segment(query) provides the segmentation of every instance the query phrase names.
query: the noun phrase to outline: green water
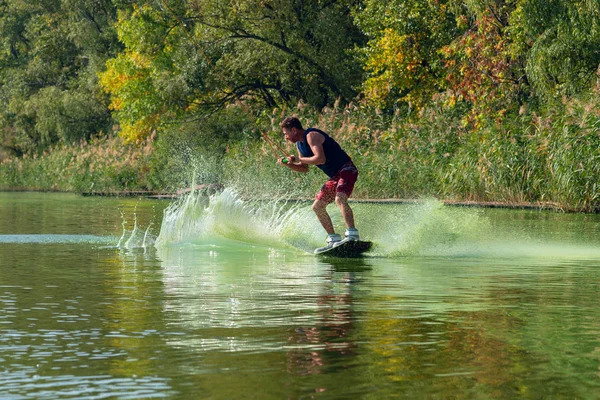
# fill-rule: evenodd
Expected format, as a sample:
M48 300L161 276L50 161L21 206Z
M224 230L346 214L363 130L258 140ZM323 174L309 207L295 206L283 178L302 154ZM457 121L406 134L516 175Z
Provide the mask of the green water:
M450 208L434 200L414 205L354 204L361 235L377 243L374 251L362 260L318 260L309 253L325 239L308 205L241 201L233 192L227 191L211 200L191 197L179 203L153 200L89 198L60 194L0 193L0 399L201 398L226 399L340 399L363 398L482 399L497 398L600 399L600 217L543 212Z

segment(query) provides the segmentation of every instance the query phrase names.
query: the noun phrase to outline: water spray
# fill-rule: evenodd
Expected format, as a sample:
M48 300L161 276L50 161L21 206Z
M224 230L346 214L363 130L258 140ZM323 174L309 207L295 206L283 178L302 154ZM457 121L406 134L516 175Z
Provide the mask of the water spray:
M137 223L137 203L134 208L134 225L133 229L129 238L126 242L124 246L126 247L124 248L131 248L132 242L138 230Z
M127 222L124 215L122 210L120 210L121 217L122 223L122 234L116 246L118 248L122 247L121 246L121 244L125 237L126 228L126 224Z
M146 230L143 238L142 247L144 250L144 254L146 251L147 247L147 243L146 243L148 235L149 232L151 227L154 224L150 223Z

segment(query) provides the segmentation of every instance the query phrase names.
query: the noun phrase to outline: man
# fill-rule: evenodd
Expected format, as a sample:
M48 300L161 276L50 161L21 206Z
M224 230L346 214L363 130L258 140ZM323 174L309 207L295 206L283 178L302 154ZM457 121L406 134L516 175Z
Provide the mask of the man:
M308 172L308 165L315 165L330 177L317 194L312 208L321 224L327 233L326 246L315 250L315 254L352 240L359 240L358 230L355 228L353 212L348 203L348 198L351 194L358 176L358 170L348 155L335 140L319 129L313 128L303 129L302 125L298 118L288 117L282 121L280 125L286 139L296 144L300 157L291 156L288 160L281 158L277 162L299 172ZM344 240L335 231L330 217L326 210L327 205L334 201L338 206L347 227Z

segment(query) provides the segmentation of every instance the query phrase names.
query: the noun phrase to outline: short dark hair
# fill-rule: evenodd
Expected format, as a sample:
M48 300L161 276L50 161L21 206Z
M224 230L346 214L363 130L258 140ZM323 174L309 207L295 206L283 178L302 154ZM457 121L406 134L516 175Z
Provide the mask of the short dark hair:
M280 126L281 128L285 128L289 129L296 128L303 130L302 124L301 123L299 119L295 117L287 117L281 122Z

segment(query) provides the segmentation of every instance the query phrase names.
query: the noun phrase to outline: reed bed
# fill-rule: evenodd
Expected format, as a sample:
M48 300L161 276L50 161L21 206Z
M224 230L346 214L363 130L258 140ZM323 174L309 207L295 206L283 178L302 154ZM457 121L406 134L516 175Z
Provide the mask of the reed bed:
M405 118L399 114L387 116L362 104L351 104L342 108L337 106L317 111L300 104L293 110L273 109L270 117L270 124L265 129L280 137L278 124L287 115L295 114L308 126L316 126L330 133L352 156L360 171L360 177L354 193L356 198L394 198L413 199L433 197L454 201L497 202L508 204L541 204L567 211L596 212L600 207L600 100L596 94L585 99L564 99L543 111L527 112L524 108L499 120L483 120L477 128L466 125L461 115L441 107L430 107L422 111L417 118ZM244 150L235 152L236 166L230 166L242 180L250 181L250 175L239 165L257 165L251 172L252 179L267 182L280 182L272 185L280 191L293 184L306 196L317 190L324 177L317 174L310 175L308 179L285 169L261 166L274 158L266 144L258 141L251 144L243 143ZM287 150L295 152L294 148L288 144Z
M142 143L126 144L119 136L95 137L75 144L57 144L40 155L6 158L0 162L0 188L7 190L65 191L80 192L107 192L129 190L145 190L149 170L148 159L152 155L154 135Z
M361 171L354 197L375 199L386 198L418 199L430 197L458 201L549 204L563 210L592 212L600 209L600 97L596 91L584 99L564 99L541 111L527 111L524 107L499 119L483 119L476 127L465 123L461 112L434 105L409 118L400 114L387 115L360 103L315 110L301 103L292 109L273 109L257 118L259 127L290 152L295 153L293 145L284 143L278 123L287 115L297 115L307 126L316 126L328 132L340 142L353 158ZM194 158L212 165L195 164L192 170L189 151L172 151L167 140L156 146L153 136L143 143L128 146L118 137L97 138L74 145L58 145L40 156L4 159L0 164L0 189L60 190L80 192L134 190L172 191L180 185L217 182L236 187L246 194L261 197L282 196L311 199L325 178L315 167L308 175L298 174L276 164L276 159L252 122L247 118L247 123L237 123L235 130L247 132L236 136L217 152L213 146ZM203 150L200 144L191 151L200 154ZM210 123L218 127L221 115ZM187 157L178 163L176 159L185 153ZM166 168L167 163L178 166Z

